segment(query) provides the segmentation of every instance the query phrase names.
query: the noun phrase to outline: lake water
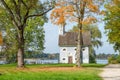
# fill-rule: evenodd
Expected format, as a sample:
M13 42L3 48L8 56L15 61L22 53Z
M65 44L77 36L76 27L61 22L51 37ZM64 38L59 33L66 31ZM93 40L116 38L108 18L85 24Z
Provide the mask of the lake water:
M108 60L106 59L96 59L96 63L99 64L108 64Z
M46 64L55 63L59 63L59 61L57 60L46 60L34 59L26 59L25 62L27 64ZM108 64L108 60L104 59L96 59L96 63L99 64ZM6 64L6 62L4 61L0 61L0 64Z
M59 61L57 60L42 60L39 59L35 60L28 60L27 59L26 64L46 64L55 63L59 63ZM96 59L96 63L99 64L108 64L108 60L106 59Z
M25 63L28 64L48 64L53 63L51 64L55 63L58 63L60 61L56 60L47 60L35 59L25 59Z

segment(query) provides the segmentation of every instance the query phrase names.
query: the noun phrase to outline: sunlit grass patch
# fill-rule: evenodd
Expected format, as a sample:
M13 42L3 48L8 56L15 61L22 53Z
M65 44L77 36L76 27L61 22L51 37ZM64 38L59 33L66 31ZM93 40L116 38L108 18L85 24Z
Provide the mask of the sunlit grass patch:
M74 64L52 64L36 65L27 65L27 67L23 69L20 69L16 68L15 64L10 64L12 65L0 65L0 73L2 73L2 75L0 75L0 80L102 80L98 75L100 71L99 69L93 68L87 68L81 67L83 68L78 68L74 67Z

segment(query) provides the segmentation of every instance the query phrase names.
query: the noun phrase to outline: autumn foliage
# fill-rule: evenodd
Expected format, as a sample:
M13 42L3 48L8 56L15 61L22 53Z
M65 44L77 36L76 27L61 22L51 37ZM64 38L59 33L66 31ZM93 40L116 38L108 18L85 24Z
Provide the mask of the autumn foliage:
M2 34L0 31L0 45L3 43Z
M97 22L97 17L96 19L97 14L100 14L101 13L100 9L99 5L100 7L100 4L104 1L102 0L57 0L55 7L51 14L51 19L52 23L56 24L57 25L62 25L62 27L66 26L62 24L66 24L68 22L66 21L76 22L78 26L78 38L77 43L76 58L76 64L79 68L80 66L81 61L80 56L81 52L82 54L83 41L82 34L82 30L83 24L89 24L93 23L92 24Z
M78 17L80 17L81 13L85 13L84 18L82 21L79 22L83 24L88 24L95 23L97 21L96 16L93 15L91 16L92 13L96 13L101 14L104 12L102 11L100 11L99 6L98 4L100 4L98 3L104 1L102 0L97 0L99 1L93 0L84 0L80 2L81 1L77 0L69 0L71 1L65 0L58 0L58 2L56 4L55 8L52 12L51 15L51 19L52 23L56 24L57 25L63 24L64 23L68 20L74 22L78 22ZM82 7L81 3L82 4L85 3L85 5L83 7L85 7L85 11L81 12L80 9L81 7L82 9ZM81 4L76 4L78 3L81 2L79 3Z

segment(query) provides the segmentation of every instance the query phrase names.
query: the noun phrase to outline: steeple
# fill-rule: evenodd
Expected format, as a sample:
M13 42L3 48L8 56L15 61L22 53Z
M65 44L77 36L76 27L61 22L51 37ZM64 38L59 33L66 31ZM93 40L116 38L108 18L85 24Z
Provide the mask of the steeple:
M65 31L65 25L61 25L59 28L59 35L64 35Z

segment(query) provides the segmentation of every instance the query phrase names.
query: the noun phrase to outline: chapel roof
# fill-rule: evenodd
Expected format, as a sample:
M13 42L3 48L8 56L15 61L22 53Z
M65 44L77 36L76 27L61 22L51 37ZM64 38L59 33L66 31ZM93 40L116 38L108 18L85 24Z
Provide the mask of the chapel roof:
M67 32L62 35L59 35L59 46L76 46L77 44L78 39L77 41L78 33L76 32ZM82 36L83 34L83 45L86 46L91 45L91 35L89 31L85 31L87 32L83 32Z

